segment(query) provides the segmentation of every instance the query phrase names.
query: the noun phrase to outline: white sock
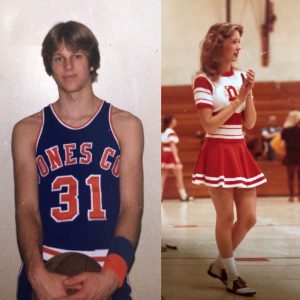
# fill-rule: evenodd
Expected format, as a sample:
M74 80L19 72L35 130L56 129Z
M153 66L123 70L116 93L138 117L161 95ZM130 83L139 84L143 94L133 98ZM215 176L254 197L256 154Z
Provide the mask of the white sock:
M181 188L183 189L179 189L178 191L180 195L180 197L183 201L184 200L187 198L187 194L185 188Z
M239 276L236 263L234 257L229 257L231 258L222 258L222 261L227 272L229 281L231 281L237 278L237 276Z
M223 269L224 267L224 265L222 259L220 255L219 254L214 263L214 265L220 269Z

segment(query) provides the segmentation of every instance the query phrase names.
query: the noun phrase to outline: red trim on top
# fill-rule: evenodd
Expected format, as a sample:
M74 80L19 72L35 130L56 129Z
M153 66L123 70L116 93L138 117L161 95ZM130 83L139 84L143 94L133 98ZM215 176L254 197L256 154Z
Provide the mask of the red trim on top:
M197 110L201 108L209 108L213 109L213 105L208 104L204 103L198 103L197 105L196 103L196 108Z
M35 144L35 149L37 153L38 144L41 136L41 135L44 125L45 118L44 113L44 109L41 111L42 115L42 120L38 136L37 136Z
M243 121L243 119L241 113L235 113L222 125L241 125Z
M100 100L103 101L100 103L98 108L92 117L84 124L80 126L76 127L77 126L72 126L68 124L59 117L54 108L52 104L50 104L50 107L54 115L59 122L64 126L70 129L72 129L77 130L82 129L89 125L95 118L99 113L100 112L104 102L104 100Z
M221 74L222 77L229 77L235 74L234 73L232 66L229 71L222 73Z

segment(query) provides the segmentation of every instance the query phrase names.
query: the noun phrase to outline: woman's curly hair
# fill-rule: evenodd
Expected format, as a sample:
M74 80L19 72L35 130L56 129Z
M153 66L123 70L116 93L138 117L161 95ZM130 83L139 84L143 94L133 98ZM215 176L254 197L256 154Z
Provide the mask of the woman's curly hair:
M202 43L202 49L200 57L200 70L197 74L204 73L211 79L214 80L218 79L220 72L221 60L223 56L223 45L225 40L230 37L236 29L242 36L243 31L243 27L241 25L228 23L218 23L212 26L211 26Z

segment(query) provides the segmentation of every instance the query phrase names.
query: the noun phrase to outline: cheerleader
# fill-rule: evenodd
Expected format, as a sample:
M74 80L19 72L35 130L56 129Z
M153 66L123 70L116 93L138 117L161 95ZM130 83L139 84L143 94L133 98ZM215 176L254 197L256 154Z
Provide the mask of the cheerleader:
M175 176L177 189L180 196L181 201L193 200L193 198L189 197L184 186L183 175L182 171L183 167L179 158L178 154L178 150L176 144L180 141L174 129L177 124L177 119L173 116L168 116L163 119L162 124L162 131L161 138L162 146L161 163L162 173L161 177L162 181L162 193L163 193L165 182L170 172L171 171Z
M255 73L250 69L246 74L233 68L233 63L237 61L241 48L240 39L243 32L242 26L228 23L217 23L210 28L203 42L200 60L201 67L194 81L194 98L200 123L206 132L205 141L198 158L192 180L194 184L204 184L208 186L216 214L216 240L219 252L219 256L210 266L208 270L209 275L222 281L227 288L228 292L249 297L257 293L253 289L248 287L246 283L240 276L233 256L233 252L256 222L256 186L266 183L266 178L256 164L247 148L243 133L243 127L249 129L253 128L256 122L256 111L253 99L252 90L255 80ZM236 221L234 221L234 205L236 209Z

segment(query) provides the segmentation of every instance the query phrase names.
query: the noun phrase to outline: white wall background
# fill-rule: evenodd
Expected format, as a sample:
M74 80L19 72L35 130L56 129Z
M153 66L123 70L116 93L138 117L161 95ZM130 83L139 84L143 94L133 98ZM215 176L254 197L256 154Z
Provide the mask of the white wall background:
M242 51L239 60L238 67L246 70L250 67L256 71L256 77L258 81L289 81L300 80L300 61L299 57L300 43L299 27L300 23L299 17L300 13L300 1L294 0L273 0L275 7L275 13L277 17L274 30L270 35L270 63L268 67L262 67L260 54L262 51L261 44L260 27L264 20L264 5L265 1L259 0L232 0L231 21L237 23L244 25L244 33L242 37ZM162 85L177 85L190 84L192 76L199 67L199 45L211 25L218 22L224 22L226 18L225 5L226 1L222 0L162 0Z
M152 300L160 299L160 158L160 31L160 0L64 0L41 1L37 0L5 0L1 2L0 19L0 89L1 93L0 104L0 159L1 163L0 186L0 299L15 299L16 278L20 264L15 235L13 181L11 150L11 134L13 126L17 121L40 110L50 102L56 100L57 94L55 83L45 73L40 54L42 40L52 26L61 21L75 20L86 24L95 34L100 44L101 66L98 82L94 86L95 93L120 108L130 111L141 118L145 132L145 153L144 158L145 180L145 208L142 232L134 266L130 274L134 299Z

